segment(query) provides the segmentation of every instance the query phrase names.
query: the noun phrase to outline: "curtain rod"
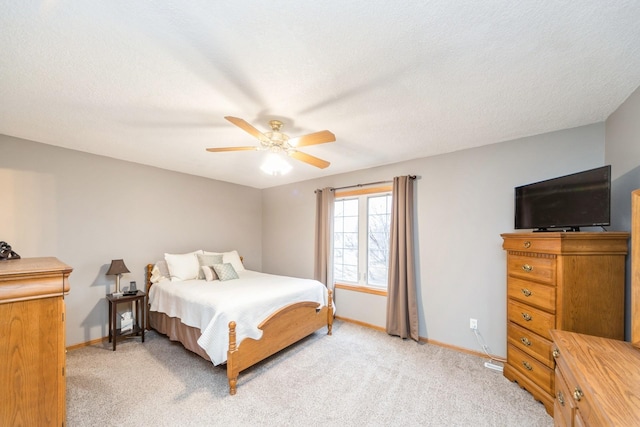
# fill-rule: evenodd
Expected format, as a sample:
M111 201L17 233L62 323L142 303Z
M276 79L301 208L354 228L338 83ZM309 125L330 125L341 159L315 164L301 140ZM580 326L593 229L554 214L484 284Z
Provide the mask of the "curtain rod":
M384 181L380 181L367 183L363 184L359 184L348 186L339 187L333 188L333 191L346 189L359 187L375 185L393 183L393 180L386 180ZM411 179L416 179L416 175L409 175L407 176Z
M362 184L358 184L347 186L332 188L333 191L341 190L346 189L360 187L375 185L393 183L393 180L388 180L384 181L381 181L373 182Z

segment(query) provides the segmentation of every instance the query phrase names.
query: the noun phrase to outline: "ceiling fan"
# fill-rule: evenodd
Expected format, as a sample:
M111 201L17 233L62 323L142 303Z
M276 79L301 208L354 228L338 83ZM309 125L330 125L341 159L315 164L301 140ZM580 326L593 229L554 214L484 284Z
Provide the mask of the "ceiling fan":
M260 141L260 145L254 146L224 147L205 149L210 152L244 151L259 150L268 150L275 153L283 152L296 159L322 169L328 167L330 163L324 160L299 151L298 148L308 146L326 143L335 141L335 136L332 132L325 130L297 137L291 138L287 135L281 132L283 124L280 120L274 120L268 121L272 131L263 133L241 118L226 116L225 119L242 129Z

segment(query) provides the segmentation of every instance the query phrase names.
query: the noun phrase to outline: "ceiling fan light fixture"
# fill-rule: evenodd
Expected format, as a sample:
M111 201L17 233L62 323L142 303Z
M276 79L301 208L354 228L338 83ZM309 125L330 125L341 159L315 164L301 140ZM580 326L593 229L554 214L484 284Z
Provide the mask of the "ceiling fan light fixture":
M271 145L270 141L265 139L266 140L261 139L259 149L269 149Z
M270 142L271 143L277 145L283 146L288 143L289 137L285 134L280 132L274 131L272 132L266 132L265 134L268 138Z
M272 131L263 133L247 122L240 118L225 115L225 119L243 130L255 138L259 140L260 144L256 147L240 146L242 147L223 147L207 148L206 150L212 152L245 151L255 150L264 151L269 150L271 154L280 156L279 160L267 160L261 168L265 173L269 173L273 175L281 175L290 171L291 167L282 157L283 152L295 160L300 161L321 169L326 168L331 164L327 161L305 153L298 150L298 148L333 142L336 140L335 136L332 132L325 130L312 133L292 138L280 131L284 123L278 120L274 120L268 121Z
M283 156L273 153L269 153L267 156L265 161L260 168L263 172L270 175L277 176L283 175L289 172L293 167L287 162Z

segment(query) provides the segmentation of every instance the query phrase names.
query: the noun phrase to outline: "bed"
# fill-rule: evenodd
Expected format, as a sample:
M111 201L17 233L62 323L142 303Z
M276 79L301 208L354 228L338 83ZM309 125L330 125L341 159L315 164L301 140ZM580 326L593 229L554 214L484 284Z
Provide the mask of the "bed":
M331 291L318 281L266 274L245 269L242 258L234 251L222 253L199 251L186 254L165 254L165 259L147 266L148 326L167 336L172 340L181 342L184 347L217 365L226 364L230 395L235 395L239 373L318 330L327 327L327 334L331 335L334 314Z

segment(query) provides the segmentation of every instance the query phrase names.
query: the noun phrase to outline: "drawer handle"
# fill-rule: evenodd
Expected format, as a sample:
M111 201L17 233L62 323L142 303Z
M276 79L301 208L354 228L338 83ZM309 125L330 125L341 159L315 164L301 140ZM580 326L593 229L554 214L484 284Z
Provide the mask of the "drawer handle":
M521 313L524 320L526 321L530 321L532 320L532 316L530 314L526 313Z
M553 350L552 354L554 358L555 359L556 359L560 357L560 351L556 348L554 349Z
M558 402L559 402L561 406L565 406L564 396L563 395L561 391L558 391L557 396Z
M533 266L532 266L528 264L524 264L522 267L522 269L526 272L531 272L533 270Z
M573 394L574 398L576 401L580 401L583 396L583 392L579 389L581 388L576 387L574 390Z
M526 338L527 337L523 337L519 340L526 346L531 346L531 341Z
M526 289L521 289L521 292L525 295L523 296L528 297L532 295L532 292L529 290L525 288Z
M522 361L523 366L529 371L532 371L533 369L533 367L526 361ZM579 400L578 398L577 400Z
M523 245L524 245L525 248L530 248L531 246L531 242L529 241L525 241Z

